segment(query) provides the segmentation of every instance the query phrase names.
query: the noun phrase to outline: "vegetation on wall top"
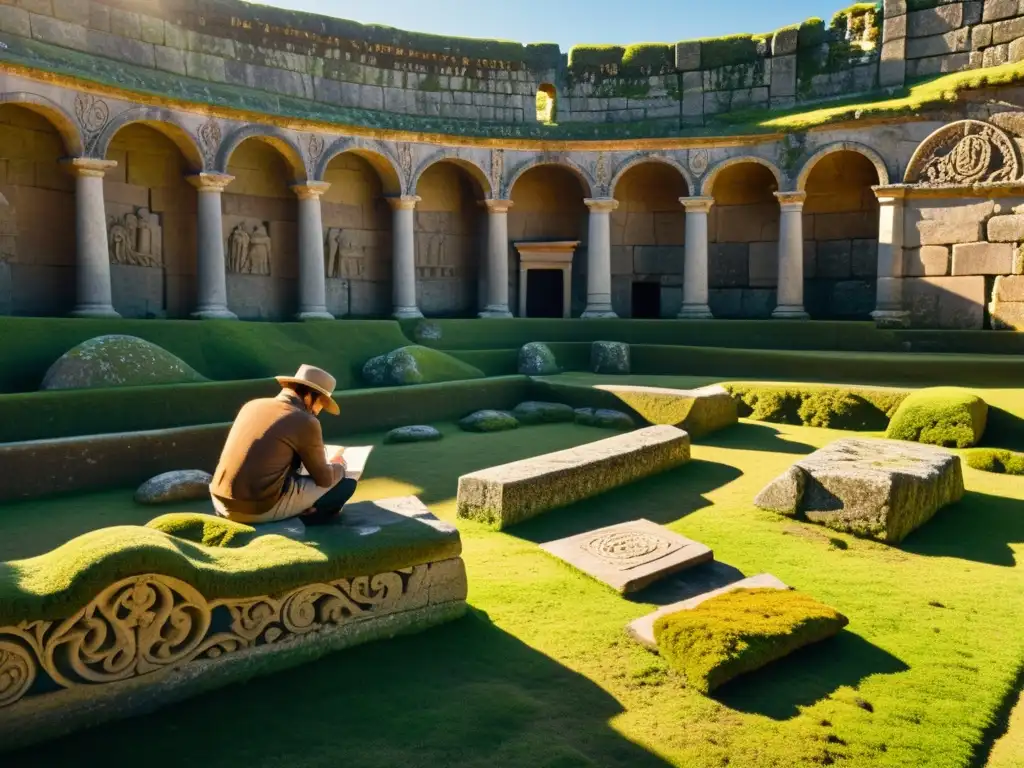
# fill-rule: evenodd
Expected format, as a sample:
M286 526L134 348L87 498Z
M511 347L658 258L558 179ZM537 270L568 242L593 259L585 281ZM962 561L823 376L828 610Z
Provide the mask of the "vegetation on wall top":
M666 43L639 43L626 46L581 44L570 49L568 60L570 74L578 76L586 74L609 77L622 76L649 76L669 73L674 70L674 45Z

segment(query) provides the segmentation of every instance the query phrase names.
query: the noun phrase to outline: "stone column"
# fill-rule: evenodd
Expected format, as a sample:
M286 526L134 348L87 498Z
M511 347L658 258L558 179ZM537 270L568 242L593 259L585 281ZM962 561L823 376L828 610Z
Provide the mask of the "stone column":
M508 318L512 317L509 307L508 268L508 230L507 213L513 204L511 200L499 199L489 199L482 202L487 210L487 259L486 263L487 301L484 310L479 313L480 318Z
M587 304L581 318L613 318L618 317L611 307L611 266L610 215L618 206L618 201L611 198L584 199L589 211L587 277Z
M685 252L683 274L683 304L678 319L709 319L713 317L708 304L708 214L714 202L714 197L686 197L679 200L685 209Z
M910 314L904 309L902 301L904 244L904 203L905 189L876 187L874 191L879 202L879 233L877 263L876 308L871 315L879 327L908 327Z
M225 254L225 241L222 216L222 191L235 177L225 174L204 172L186 178L197 189L197 307L192 317L198 319L237 319L236 315L229 311L227 301Z
M397 319L422 318L422 314L418 308L416 298L414 212L416 204L422 199L417 196L387 197L393 211L393 317Z
M326 282L324 252L324 239L320 197L330 187L329 183L311 181L291 186L292 191L298 196L299 291L299 311L297 319L304 321L334 319L326 308Z
M103 179L106 171L117 166L116 161L79 157L65 161L65 167L76 179L76 235L77 251L76 274L76 305L71 314L75 317L117 318L121 316L113 309L107 224L105 210Z
M775 192L780 204L777 305L771 317L778 319L810 319L803 306L803 246L802 211L806 193L802 192Z

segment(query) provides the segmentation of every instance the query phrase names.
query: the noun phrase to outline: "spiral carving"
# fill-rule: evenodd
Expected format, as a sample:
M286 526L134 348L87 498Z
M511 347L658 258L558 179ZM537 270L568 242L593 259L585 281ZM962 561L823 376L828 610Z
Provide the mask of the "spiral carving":
M31 654L18 644L10 642L0 641L0 708L20 699L31 688L36 676L36 666Z
M921 143L911 159L905 178L907 184L942 185L993 183L1018 180L1021 175L1017 149L1008 136L996 127L977 120L964 120L942 127Z
M109 107L104 101L88 93L78 93L75 97L75 114L84 132L91 135L99 133L106 124L109 118Z
M219 123L215 120L210 118L198 128L197 135L207 167L212 168L215 164L216 153L222 138L222 132Z

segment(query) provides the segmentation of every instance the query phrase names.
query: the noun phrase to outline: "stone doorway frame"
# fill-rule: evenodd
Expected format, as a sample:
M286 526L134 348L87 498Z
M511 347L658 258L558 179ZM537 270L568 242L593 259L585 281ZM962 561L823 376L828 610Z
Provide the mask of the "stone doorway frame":
M515 242L514 246L519 254L519 280L518 317L526 318L527 299L528 271L532 269L561 270L563 274L563 318L567 319L571 317L571 291L572 263L576 248L580 245L580 241L548 241L544 242Z

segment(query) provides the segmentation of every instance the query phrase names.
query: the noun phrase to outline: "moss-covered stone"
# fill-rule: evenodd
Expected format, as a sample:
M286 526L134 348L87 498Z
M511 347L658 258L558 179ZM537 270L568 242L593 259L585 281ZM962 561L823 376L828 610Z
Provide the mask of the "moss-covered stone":
M462 430L470 432L495 432L519 428L519 421L512 414L506 411L492 410L482 410L473 413L460 420L458 424Z
M624 342L606 341L594 341L591 347L591 370L596 374L628 375L631 370L630 346Z
M397 428L392 430L387 433L384 439L384 444L393 444L427 442L440 440L443 436L441 432L432 426L426 425L414 425Z
M200 382L207 380L179 358L160 347L137 337L113 334L90 339L69 350L49 368L41 385L42 390L83 389Z
M704 436L737 423L738 419L737 403L724 387L716 385L690 390L635 386L599 385L598 389L611 392L615 395L650 424L668 424L685 430L693 437Z
M530 401L519 403L513 410L512 414L520 423L530 425L546 423L574 422L575 414L571 406L561 403Z
M554 354L546 344L539 342L530 342L521 347L518 358L518 372L523 375L538 376L554 375L560 373Z
M575 412L575 420L578 425L617 430L632 430L636 426L632 417L625 413L609 409L577 408Z
M483 372L476 368L453 357L442 351L415 345L400 348L386 354L369 359L363 366L362 373L364 381L373 386L404 386L483 378Z
M145 527L166 533L177 538L210 547L240 547L249 542L257 533L254 527L209 514L195 513L173 513L154 518Z
M890 422L886 435L889 439L912 441L948 447L964 448L974 446L981 440L987 423L988 407L984 400L968 391L952 387L941 387L921 390L913 393L904 400Z
M685 677L687 685L705 694L736 677L764 666L791 653L799 648L835 635L848 624L848 619L836 610L798 592L763 588L737 590L712 597L694 608L662 616L655 621L654 633L661 655Z

